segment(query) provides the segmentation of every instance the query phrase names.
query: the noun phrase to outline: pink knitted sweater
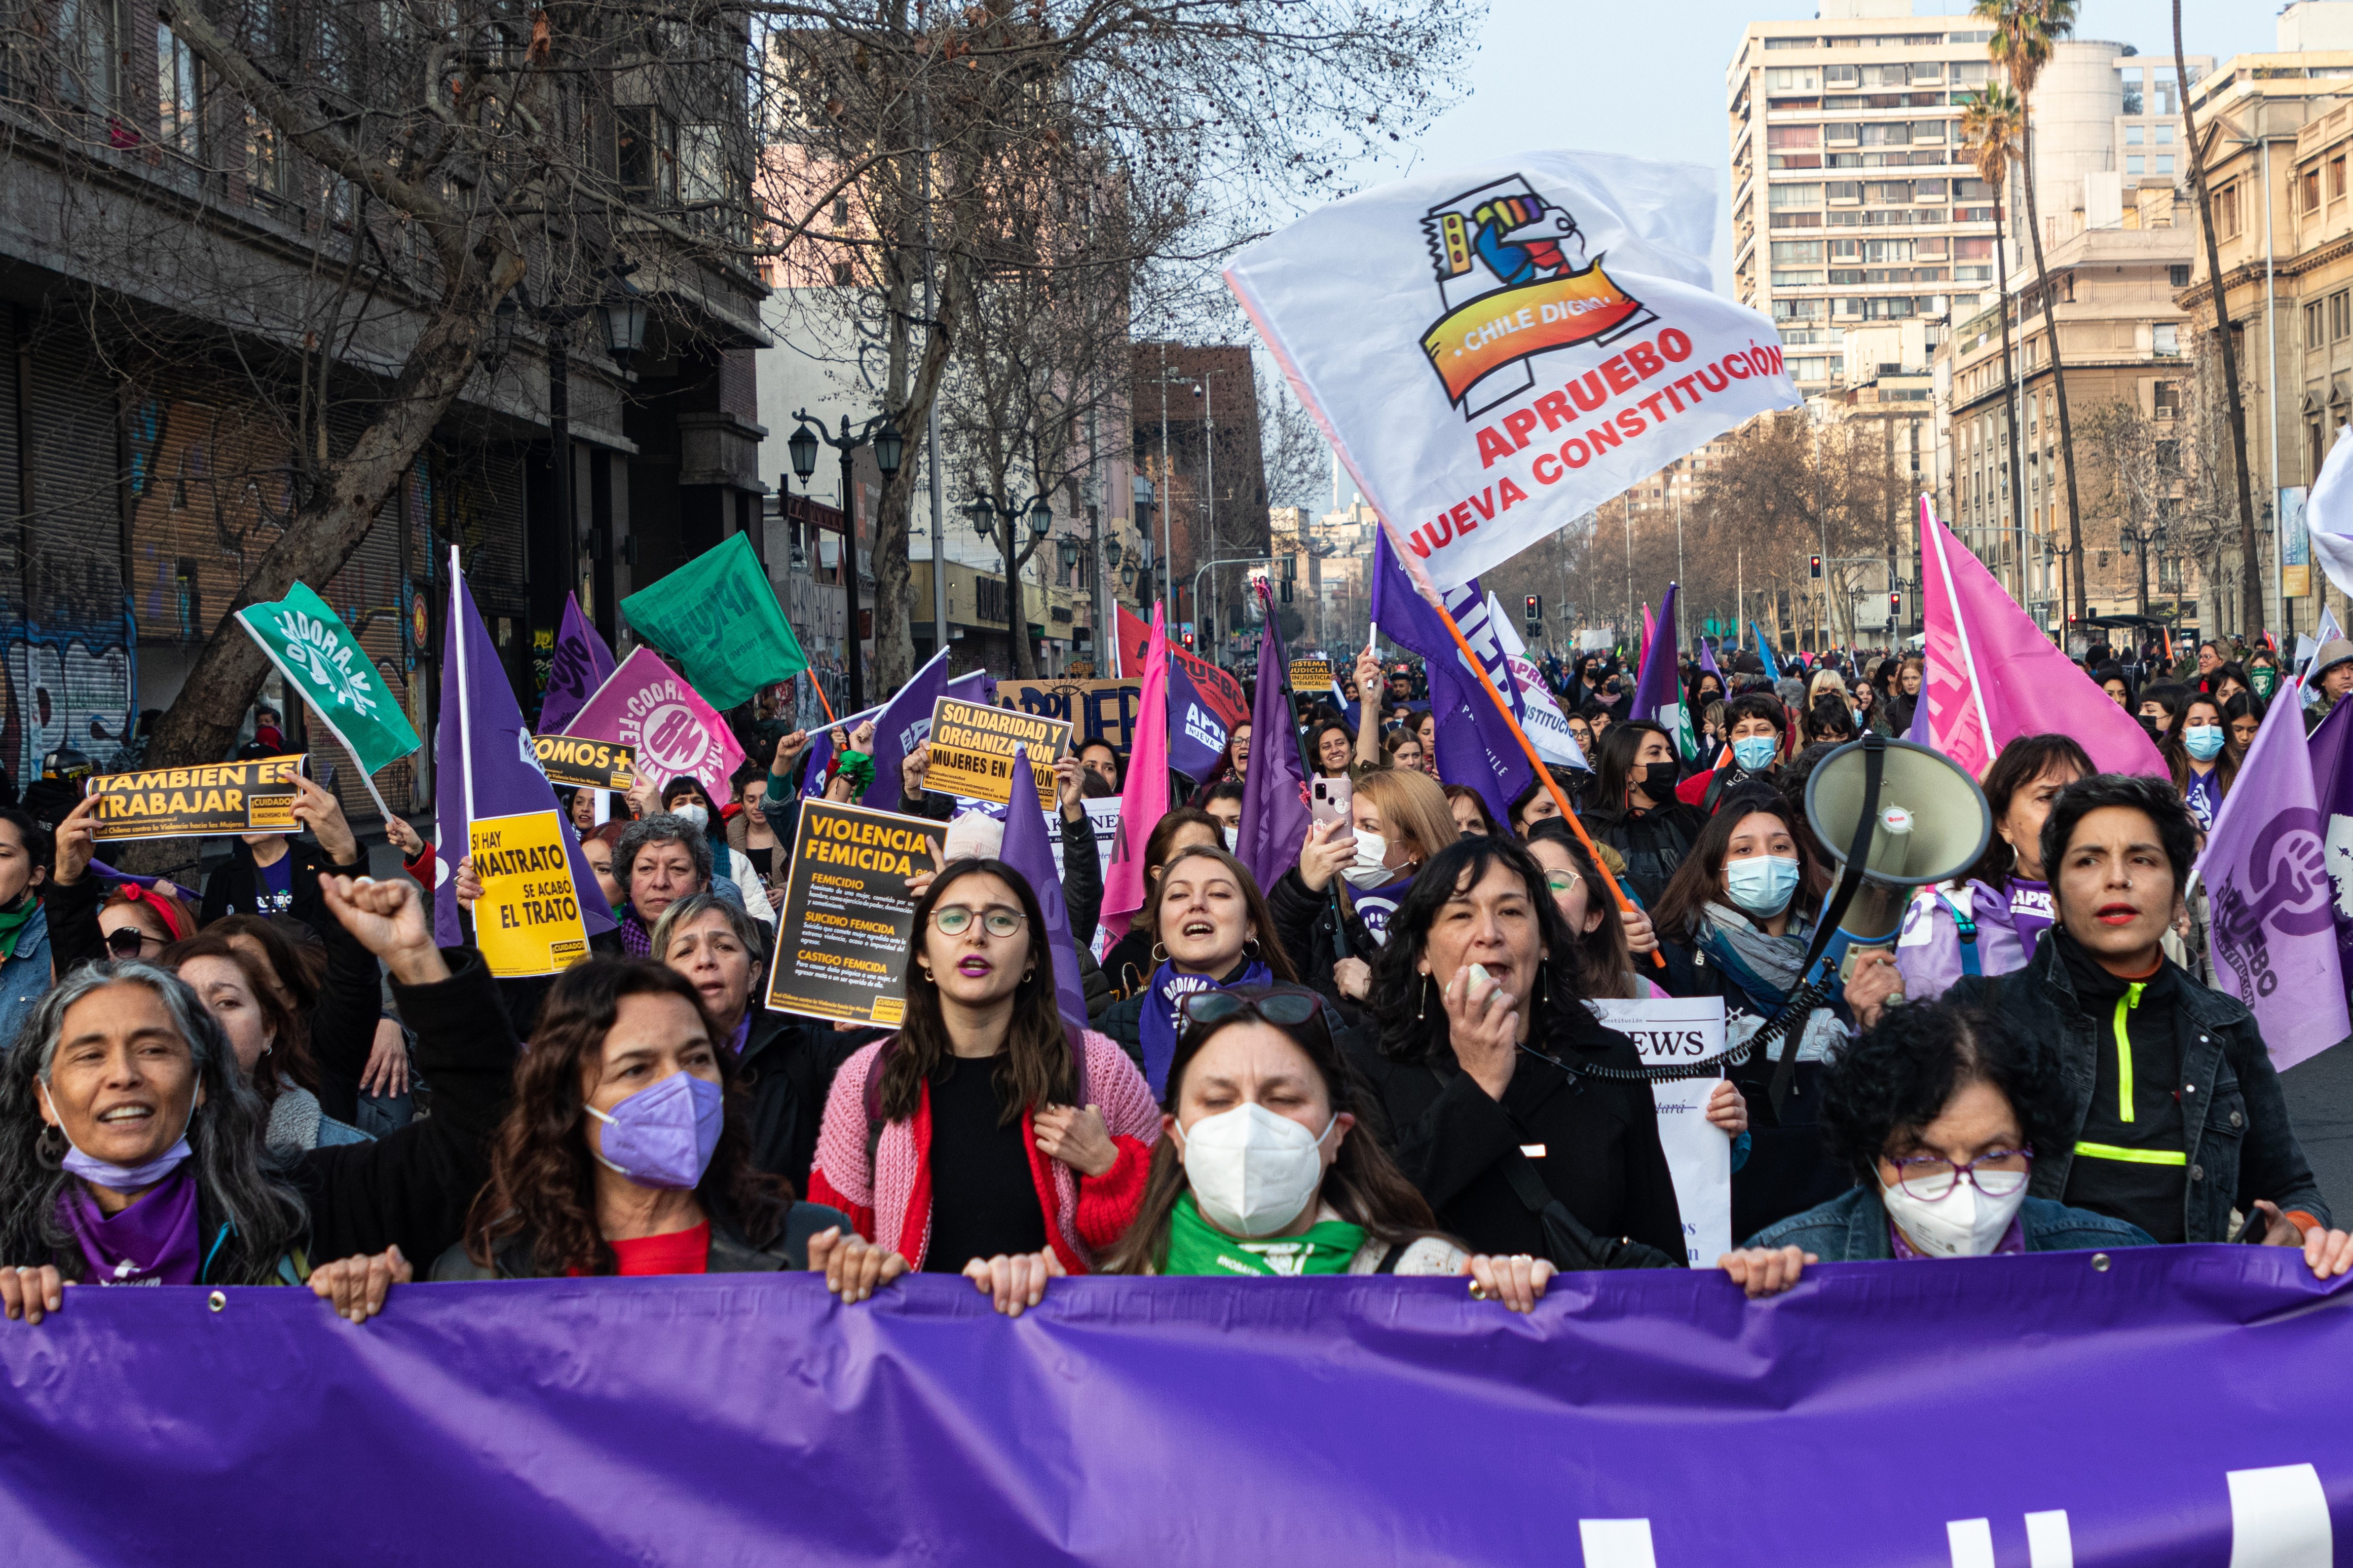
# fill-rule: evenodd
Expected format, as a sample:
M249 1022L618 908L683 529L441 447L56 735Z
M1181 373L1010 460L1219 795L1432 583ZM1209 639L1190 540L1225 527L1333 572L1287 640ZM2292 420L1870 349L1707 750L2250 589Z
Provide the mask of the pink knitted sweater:
M809 1201L842 1209L868 1240L898 1251L915 1268L921 1268L931 1232L930 1101L928 1084L913 1117L883 1124L876 1142L872 1171L868 1168L865 1091L869 1073L885 1041L855 1052L836 1073L822 1120L808 1193ZM1022 1115L1024 1140L1054 1249L1067 1271L1087 1272L1095 1255L1123 1235L1140 1205L1152 1148L1160 1136L1160 1110L1145 1079L1116 1041L1090 1030L1082 1036L1086 1055L1085 1086L1119 1152L1113 1168L1101 1176L1089 1177L1038 1151L1030 1115Z

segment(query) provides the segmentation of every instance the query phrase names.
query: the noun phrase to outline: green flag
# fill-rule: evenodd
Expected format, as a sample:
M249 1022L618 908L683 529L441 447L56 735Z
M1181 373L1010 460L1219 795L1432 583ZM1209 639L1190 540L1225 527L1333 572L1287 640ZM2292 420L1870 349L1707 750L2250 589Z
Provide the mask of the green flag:
M420 749L421 742L354 635L314 592L298 581L282 601L253 605L238 612L237 618L285 679L353 754L368 775Z
M712 707L723 710L747 701L763 685L806 670L809 664L744 534L738 533L658 582L621 601L621 609L642 637L679 663L690 682Z

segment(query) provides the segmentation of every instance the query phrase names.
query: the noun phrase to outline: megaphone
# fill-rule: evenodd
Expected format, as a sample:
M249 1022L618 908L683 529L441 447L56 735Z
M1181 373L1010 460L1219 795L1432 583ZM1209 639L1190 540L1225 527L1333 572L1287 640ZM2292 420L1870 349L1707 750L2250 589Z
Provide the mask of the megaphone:
M1989 803L1976 781L1961 767L1928 747L1874 735L1840 748L1820 762L1808 780L1804 805L1809 822L1841 866L1840 893L1824 910L1825 920L1838 924L1807 978L1823 984L1850 976L1861 949L1890 946L1897 937L1913 889L1954 879L1978 861L1989 841L1992 825Z

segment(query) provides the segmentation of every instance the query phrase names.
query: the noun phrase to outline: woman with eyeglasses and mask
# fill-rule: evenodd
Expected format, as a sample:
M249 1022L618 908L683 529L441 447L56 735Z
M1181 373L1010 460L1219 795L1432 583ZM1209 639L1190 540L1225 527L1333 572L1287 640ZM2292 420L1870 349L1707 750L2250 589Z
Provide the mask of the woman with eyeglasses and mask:
M1852 1046L1823 1078L1820 1125L1830 1156L1854 1174L1856 1185L1844 1194L1770 1226L1719 1263L1752 1299L1778 1294L1797 1285L1806 1266L1822 1262L1923 1259L2155 1245L2147 1232L2121 1220L2027 1194L2036 1151L2063 1148L2073 1131L2058 1057L2006 1030L1984 1013L1952 1003L1932 1003L1897 1010Z
M1401 1173L1365 1119L1370 1109L1334 1040L1329 1002L1304 987L1246 986L1188 995L1164 1102L1163 1129L1136 1220L1101 1262L1103 1273L1179 1276L1299 1277L1327 1275L1470 1276L1472 1294L1523 1312L1532 1310L1556 1269L1547 1259L1473 1256L1438 1231L1428 1204Z
M1601 1026L1585 1006L1578 951L1536 860L1510 839L1464 838L1432 858L1399 907L1375 970L1371 1007L1375 1037L1350 1051L1383 1109L1399 1166L1449 1232L1480 1253L1540 1257L1564 1268L1673 1265L1684 1258L1682 1222L1659 1135L1655 1106L1631 1040Z
M1705 821L1698 811L1675 797L1678 765L1672 739L1664 729L1652 721L1637 720L1613 726L1599 742L1595 784L1583 818L1595 842L1613 848L1627 865L1627 882L1641 903L1652 906L1704 826Z
M1198 846L1176 851L1147 890L1140 921L1153 939L1153 953L1160 960L1145 987L1111 1006L1100 1021L1102 1031L1129 1050L1156 1096L1164 1090L1174 1053L1180 1010L1186 997L1208 990L1297 983L1298 975L1287 953L1272 937L1273 921L1250 871L1222 848Z
M1050 1275L1085 1273L1134 1217L1160 1117L1153 1095L1127 1054L1105 1035L1071 1029L1058 1013L1052 956L1036 895L1019 873L997 859L958 859L939 872L917 900L905 985L906 1018L899 1033L852 1054L832 1079L810 1178L809 1197L849 1215L855 1229L826 1255L828 1286L848 1300L863 1299L892 1267L965 1274L1008 1315L1039 1300Z

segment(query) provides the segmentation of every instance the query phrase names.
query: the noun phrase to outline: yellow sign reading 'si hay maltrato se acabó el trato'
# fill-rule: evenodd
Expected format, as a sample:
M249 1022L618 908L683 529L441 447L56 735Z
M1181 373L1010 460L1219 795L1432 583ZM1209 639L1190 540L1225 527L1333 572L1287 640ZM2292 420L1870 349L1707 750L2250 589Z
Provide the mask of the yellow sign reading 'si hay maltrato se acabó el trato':
M554 809L477 819L470 825L470 853L482 894L473 908L476 942L494 977L515 978L556 973L586 957L587 939L558 814Z
M924 789L1002 805L1009 801L1014 760L1023 749L1029 752L1041 808L1053 806L1059 784L1052 767L1069 748L1072 721L943 697L936 701L928 742L929 765Z
M101 798L93 836L100 842L164 837L295 831L293 781L302 773L307 752L191 767L146 770L92 777L86 782L85 794Z

